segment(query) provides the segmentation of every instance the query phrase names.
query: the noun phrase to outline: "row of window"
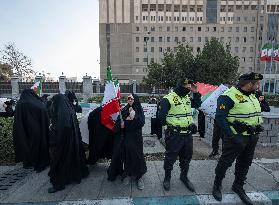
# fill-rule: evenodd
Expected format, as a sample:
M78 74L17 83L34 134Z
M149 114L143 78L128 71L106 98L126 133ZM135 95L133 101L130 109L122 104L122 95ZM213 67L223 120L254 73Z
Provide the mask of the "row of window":
M187 42L186 37L181 37L181 40L179 37L158 37L158 42L172 42L171 38L172 39L173 38L173 42L175 42L177 43L181 41L182 42ZM247 43L248 41L248 37L237 37L239 36L235 37L235 41L236 43L240 42L243 43ZM143 42L147 43L148 42L155 42L155 37L143 37ZM253 37L250 37L250 43L253 43L255 41L255 37L251 36ZM189 42L194 42L194 37L189 37ZM202 37L197 37L197 42L202 42ZM227 37L228 42L232 42L232 37ZM136 37L136 42L140 42L140 37ZM209 37L204 37L205 42L209 40ZM220 37L220 41L223 42L224 42L224 37ZM261 41L261 38L260 39Z
M197 31L200 32L208 32L212 31L213 32L217 32L217 27L188 27L184 26L180 27L177 26L173 27L175 29L173 30L172 31L170 26L166 27L166 31L165 28L163 31L163 27L158 27L157 30L155 26L151 26L150 29L149 31L148 28L149 27L143 27L143 31L148 32L157 32L155 31L161 32L165 31L169 32L173 31L176 32L180 32L180 31L184 32L188 31L193 32ZM251 32L251 33L255 32L255 27L248 27L246 26L242 27L236 26L234 31L237 32ZM233 27L227 27L226 31L229 32L233 32ZM220 32L225 32L225 27L220 27ZM140 27L136 27L136 32L141 32L141 31ZM261 25L261 30L263 30L263 28Z
M156 4L150 4L150 7L148 7L148 4L142 4L142 11L145 12L153 12L151 11L158 12L203 12L204 8L202 5L177 5L168 4L164 5L165 4L158 4L158 6L157 8ZM220 7L220 11L223 12L232 12L242 10L258 10L259 6L257 5L221 5ZM276 8L276 5L267 5L267 11L275 11L277 8L278 10L278 4ZM265 9L264 5L262 5L261 4L260 9L263 10Z
M244 53L248 52L248 48L246 47L242 47L242 53ZM238 47L234 47L234 52L237 53L241 50L239 50L240 48ZM158 47L159 54L160 53L162 53L164 49L162 47ZM155 52L155 47L150 47L150 52L153 53ZM137 46L135 50L137 54L138 53L140 52L140 48L138 47ZM249 51L252 53L254 52L254 47L250 47ZM143 50L143 52L148 52L148 51L147 47L144 47ZM168 47L164 50L166 51L171 49L172 48ZM200 47L196 47L198 48L197 52L201 51L200 50ZM174 48L175 53L177 48L175 47L174 47Z
M149 16L142 16L142 20L145 21L149 21L149 18L151 22L156 22L156 19L158 23L159 22L163 22L164 20L164 19L168 22L170 21L171 22L173 18L174 23L175 22L180 22L181 19L181 22L187 22L187 17L183 17L175 16L172 18L172 16L165 16L165 19L164 16L157 16L157 19L156 17L156 16L150 16L150 19ZM195 20L199 22L202 22L203 18L201 17L189 17L189 21L191 22L195 22ZM136 21L138 21L138 16L136 16Z

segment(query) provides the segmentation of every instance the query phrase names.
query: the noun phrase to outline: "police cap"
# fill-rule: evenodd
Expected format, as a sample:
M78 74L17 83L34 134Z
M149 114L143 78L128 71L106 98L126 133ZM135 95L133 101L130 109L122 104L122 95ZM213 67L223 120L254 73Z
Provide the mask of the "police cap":
M252 72L251 73L247 73L242 75L239 77L239 81L255 81L262 80L263 78L263 76L261 74Z

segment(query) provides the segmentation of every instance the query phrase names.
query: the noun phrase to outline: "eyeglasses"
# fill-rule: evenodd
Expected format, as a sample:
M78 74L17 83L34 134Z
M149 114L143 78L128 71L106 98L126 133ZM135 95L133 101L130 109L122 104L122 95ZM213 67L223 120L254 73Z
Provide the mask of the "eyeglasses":
M127 100L135 100L131 97L128 97Z

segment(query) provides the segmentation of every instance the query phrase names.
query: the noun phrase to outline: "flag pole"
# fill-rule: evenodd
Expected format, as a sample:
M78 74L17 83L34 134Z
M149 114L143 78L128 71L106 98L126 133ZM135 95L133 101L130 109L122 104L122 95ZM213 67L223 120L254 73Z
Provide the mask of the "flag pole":
M276 93L276 89L277 75L277 70L278 66L277 68L278 64L276 60L275 62L275 68L274 79L274 83L273 92L274 96Z
M272 43L272 47L271 60L269 68L269 79L268 92L268 96L270 94L271 80L271 71L273 64L273 41Z
M266 75L266 62L265 60L264 74L263 88L262 89L263 95L265 93L265 89Z

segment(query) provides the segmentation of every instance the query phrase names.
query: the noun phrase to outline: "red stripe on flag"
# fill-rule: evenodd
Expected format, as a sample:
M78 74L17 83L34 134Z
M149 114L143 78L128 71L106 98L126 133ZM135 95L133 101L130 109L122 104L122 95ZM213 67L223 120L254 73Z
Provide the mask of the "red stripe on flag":
M113 130L115 123L111 116L111 115L116 113L120 111L120 108L119 103L117 99L113 99L108 103L102 106L101 117L101 123L108 128L112 130Z

